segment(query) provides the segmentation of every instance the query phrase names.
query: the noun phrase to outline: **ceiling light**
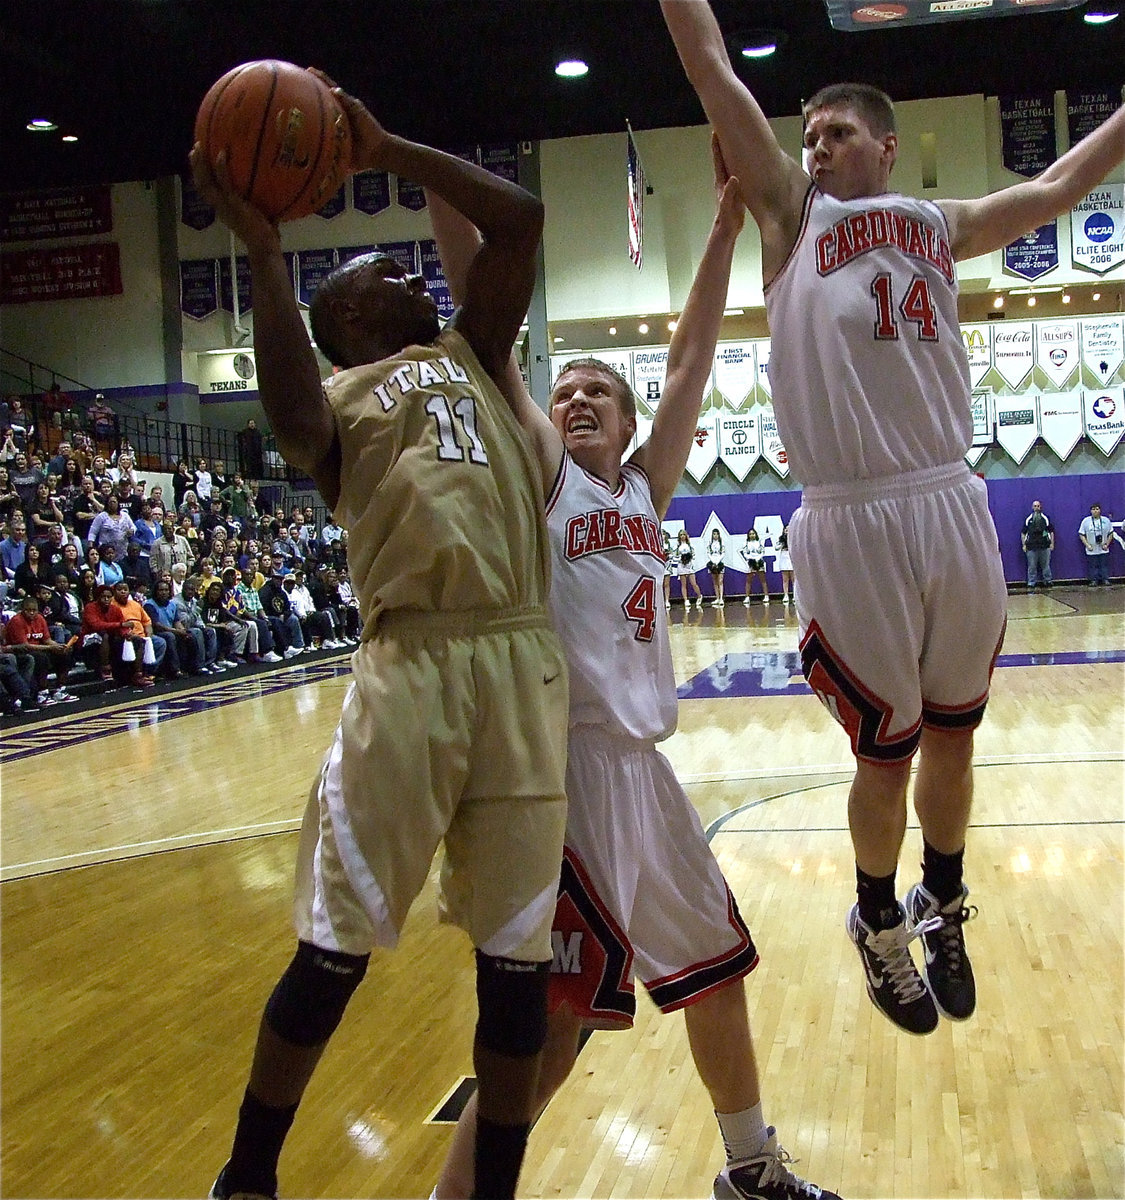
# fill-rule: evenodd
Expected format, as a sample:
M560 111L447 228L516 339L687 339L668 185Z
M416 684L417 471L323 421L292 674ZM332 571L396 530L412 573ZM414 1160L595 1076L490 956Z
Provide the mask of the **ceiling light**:
M1027 303L1028 307L1033 307L1037 305L1037 300L1035 296L1029 295L1027 299Z
M676 330L678 322L674 319L668 320L667 327L670 333Z
M996 295L993 301L993 305L994 309L1001 309L1004 304L1004 299L1001 295Z
M1101 299L1101 293L1096 291L1092 295L1092 300L1097 301Z
M617 336L617 326L610 326L608 331L611 336Z
M1083 18L1084 22L1090 25L1098 26L1108 24L1118 18L1118 12L1110 10L1094 10L1084 13Z
M773 55L778 49L776 42L771 41L759 44L744 46L741 51L743 57L751 59L762 59Z
M57 124L46 118L37 118L27 122L26 129L33 132L51 132L57 130Z
M578 59L565 59L556 64L555 71L557 76L565 78L578 78L586 75L589 68L585 61Z
M641 323L638 328L640 335L648 334L649 330L649 327L647 323Z
M744 315L744 309L740 308L729 308L724 311L724 317L732 317Z
M555 344L562 343L565 339L561 336L554 336L553 341Z
M1061 298L1062 304L1068 304L1072 301L1069 293L1064 293Z
M76 135L71 134L67 134L62 136L61 140L65 143L77 143L78 139Z

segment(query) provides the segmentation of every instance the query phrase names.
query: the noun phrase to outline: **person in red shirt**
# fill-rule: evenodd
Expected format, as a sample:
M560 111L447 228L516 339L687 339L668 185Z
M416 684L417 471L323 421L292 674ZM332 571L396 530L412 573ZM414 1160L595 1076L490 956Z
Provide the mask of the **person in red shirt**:
M111 658L120 659L126 640L132 643L133 684L145 686L152 683L141 669L144 641L143 636L131 634L126 628L126 618L120 607L113 601L113 587L104 583L98 585L95 591L95 598L84 606L82 616L84 635L98 635L99 664L102 678L107 680L113 677Z
M71 662L71 651L51 638L47 623L40 610L37 598L29 595L23 599L20 610L10 618L5 628L5 643L10 648L30 655L34 658L36 687L41 705L72 701L78 699L66 691L65 686ZM47 677L51 672L55 672L57 685L53 692L47 688Z

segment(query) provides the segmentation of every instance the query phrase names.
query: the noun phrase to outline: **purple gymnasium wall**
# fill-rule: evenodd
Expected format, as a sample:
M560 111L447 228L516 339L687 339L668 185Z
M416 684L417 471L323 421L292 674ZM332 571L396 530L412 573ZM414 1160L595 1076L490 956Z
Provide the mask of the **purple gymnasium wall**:
M1052 555L1052 572L1056 580L1086 579L1085 555L1076 530L1095 501L1116 520L1125 519L1125 473L1115 473L986 480L991 511L998 533L1006 580L1010 583L1026 582L1026 560L1021 550L1020 531L1035 499L1039 499L1056 529L1056 548ZM684 521L690 535L700 536L712 510L732 536L742 537L756 515L775 514L787 522L801 501L799 491L779 491L674 498L666 518ZM1125 575L1125 551L1115 546L1111 551L1111 573L1114 577ZM699 581L706 591L710 582L705 571L699 572ZM736 572L727 586L733 591L742 581Z

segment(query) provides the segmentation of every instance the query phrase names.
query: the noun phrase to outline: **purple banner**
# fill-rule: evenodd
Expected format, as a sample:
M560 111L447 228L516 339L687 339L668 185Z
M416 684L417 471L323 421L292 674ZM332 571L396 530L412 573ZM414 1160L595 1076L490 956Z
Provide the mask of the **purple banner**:
M380 253L392 258L401 265L408 274L417 274L420 270L418 262L418 243L413 240L382 243L375 248Z
M1029 281L1037 279L1057 268L1059 264L1058 230L1056 221L1051 221L1004 248L1004 271Z
M217 260L211 258L198 260L184 260L180 262L181 312L194 320L202 320L216 312L218 305L218 289Z
M314 214L325 219L332 219L342 214L346 209L345 184L342 182L335 194Z
M425 209L426 205L423 187L405 179L396 178L396 201L398 205L411 211L419 212Z
M1096 129L1116 111L1121 102L1120 90L1106 89L1092 92L1066 93L1067 107L1068 141L1069 146L1073 146Z
M250 267L246 256L238 256L235 261L238 293L238 310L240 314L248 311L252 308ZM231 266L229 256L219 259L220 299L220 307L231 314L235 313L231 284Z
M297 252L297 297L300 303L307 307L318 286L337 264L336 251L332 249L304 250Z
M999 98L1003 165L1011 172L1027 177L1037 176L1057 159L1057 151L1054 118L1054 92L1046 92L1041 94Z
M419 242L421 261L421 272L426 282L427 291L435 299L441 318L446 319L453 313L455 307L448 282L445 276L436 242L430 238Z
M355 210L370 216L375 216L389 208L391 202L389 176L386 171L368 171L353 176L353 203Z
M198 193L190 176L184 175L180 177L181 191L181 222L191 228L201 231L211 226L215 222L216 212Z
M354 258L374 252L378 248L373 244L369 245L345 247L338 248L337 253L338 260L337 265L342 265Z
M85 188L71 188L50 191L0 195L0 241L5 242L61 238L107 233L112 231L111 187L105 185Z
M480 161L482 166L491 173L512 183L518 183L518 147L515 143L506 145L482 146Z

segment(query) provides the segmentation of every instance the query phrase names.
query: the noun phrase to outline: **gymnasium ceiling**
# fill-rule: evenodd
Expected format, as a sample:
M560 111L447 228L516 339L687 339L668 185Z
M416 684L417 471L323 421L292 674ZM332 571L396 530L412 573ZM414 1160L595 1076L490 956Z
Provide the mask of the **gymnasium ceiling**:
M248 58L277 57L322 67L367 102L392 131L445 147L621 131L627 118L636 130L702 123L703 113L678 64L655 0L3 0L0 4L0 189L157 178L184 169L195 107L212 80ZM785 44L774 58L739 65L769 116L794 115L802 98L824 84L846 78L877 82L899 100L952 95L1120 85L1125 77L1125 4L1111 0L1095 7L1122 9L1123 17L1100 30L1083 24L1080 9L862 33L833 32L822 0L714 0L722 27L731 38L753 30L780 30ZM584 80L558 80L552 69L559 56L582 56L591 67ZM27 120L47 115L61 127L51 135L25 132ZM65 132L77 134L78 143L62 144Z

